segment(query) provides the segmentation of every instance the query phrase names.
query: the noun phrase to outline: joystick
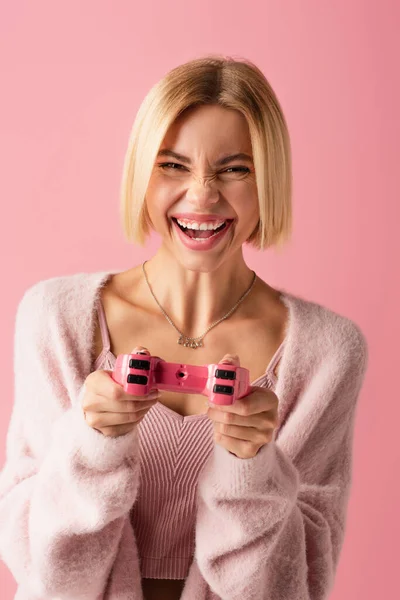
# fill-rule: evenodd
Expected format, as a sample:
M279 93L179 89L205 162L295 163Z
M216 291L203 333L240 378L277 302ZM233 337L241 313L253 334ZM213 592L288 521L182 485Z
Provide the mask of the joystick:
M154 389L165 390L184 393L201 394L207 396L210 401L218 405L231 405L237 399L245 396L250 392L251 388L249 381L249 372L246 368L224 363L198 366L179 363L168 362L157 356L152 356L146 353L118 354L112 375L113 379L122 385L127 393L134 395L146 395Z

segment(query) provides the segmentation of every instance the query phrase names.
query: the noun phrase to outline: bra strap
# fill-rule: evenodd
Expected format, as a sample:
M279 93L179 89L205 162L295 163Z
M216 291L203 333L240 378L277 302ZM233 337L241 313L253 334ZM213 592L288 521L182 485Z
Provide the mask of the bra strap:
M110 339L106 321L104 310L100 297L97 302L97 309L102 340L103 344L103 352L110 352Z

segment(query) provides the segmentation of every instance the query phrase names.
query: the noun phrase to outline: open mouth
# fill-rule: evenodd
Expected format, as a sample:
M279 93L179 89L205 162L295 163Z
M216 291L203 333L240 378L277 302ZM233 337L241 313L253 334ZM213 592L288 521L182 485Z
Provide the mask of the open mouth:
M228 220L223 223L215 229L208 229L204 230L194 229L181 225L175 217L171 217L174 222L181 230L184 233L189 237L193 239L209 239L213 237L223 230L227 226Z

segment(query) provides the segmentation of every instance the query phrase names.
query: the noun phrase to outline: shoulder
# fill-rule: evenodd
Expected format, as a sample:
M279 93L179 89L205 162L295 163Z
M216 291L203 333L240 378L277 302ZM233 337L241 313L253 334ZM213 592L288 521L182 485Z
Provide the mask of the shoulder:
M349 317L315 301L284 291L283 301L292 306L293 324L293 335L296 339L297 344L301 344L301 353L307 363L314 364L322 359L335 363L339 369L356 367L363 372L367 366L368 356L368 345L366 337L359 324Z
M25 308L49 311L62 311L71 306L80 306L84 303L91 300L106 273L104 270L99 272L83 273L83 272L54 277L38 281L26 288L20 301L18 307L25 309Z
M93 307L94 300L102 283L106 279L107 271L84 273L83 272L53 277L38 281L26 288L18 304L16 314L16 323L17 329L31 332L36 331L41 337L50 334L51 330L55 328L64 330L69 328L71 334L79 333L79 324L85 321Z
M40 372L46 378L50 371L55 381L63 381L65 389L72 385L74 389L91 370L91 356L95 305L95 301L103 284L108 280L108 271L88 273L78 273L50 278L36 282L27 287L17 307L14 334L14 350L15 372L26 373L27 365L36 373L35 377L39 377Z
M64 305L68 303L72 296L80 295L84 295L91 278L96 274L93 273L77 273L54 277L38 281L28 287L24 292L20 303L33 305L35 304L39 307L47 307Z

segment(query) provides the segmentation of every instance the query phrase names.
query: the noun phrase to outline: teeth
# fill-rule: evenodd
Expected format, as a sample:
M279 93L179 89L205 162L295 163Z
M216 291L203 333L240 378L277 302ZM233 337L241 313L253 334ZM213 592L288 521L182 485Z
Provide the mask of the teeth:
M198 230L214 230L221 226L221 225L225 223L225 221L221 221L216 223L209 222L205 222L201 223L193 221L192 222L184 220L177 219L177 222L182 226L189 229Z

